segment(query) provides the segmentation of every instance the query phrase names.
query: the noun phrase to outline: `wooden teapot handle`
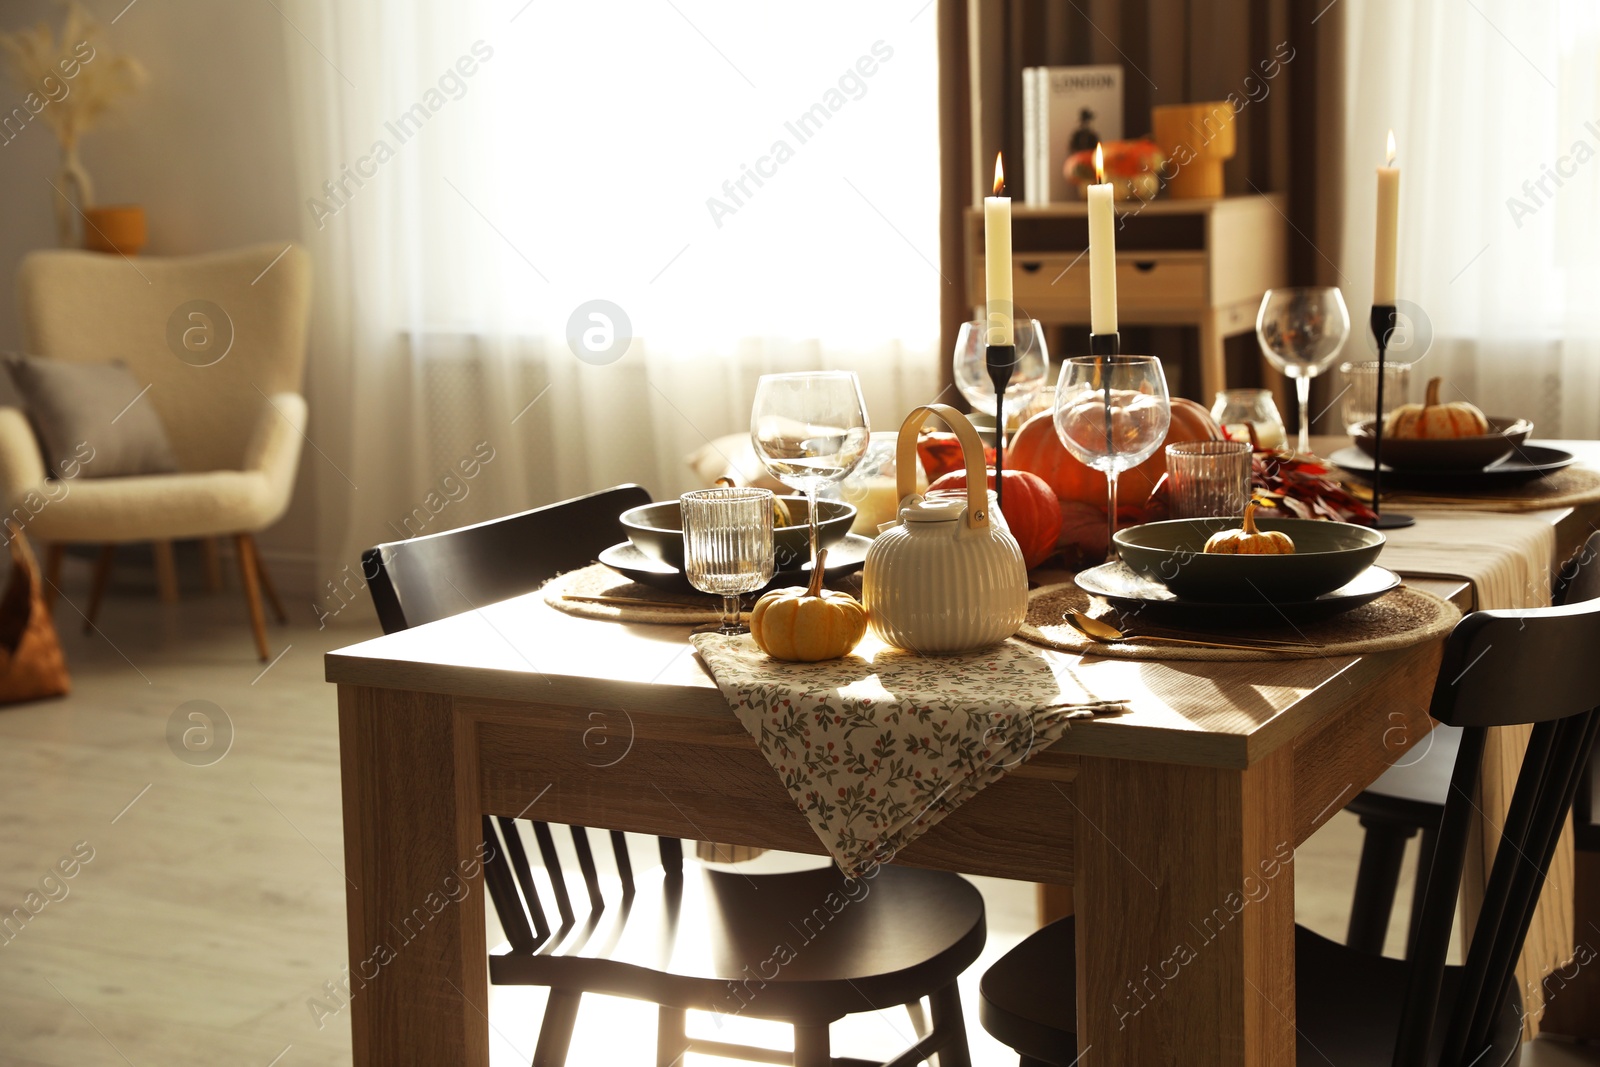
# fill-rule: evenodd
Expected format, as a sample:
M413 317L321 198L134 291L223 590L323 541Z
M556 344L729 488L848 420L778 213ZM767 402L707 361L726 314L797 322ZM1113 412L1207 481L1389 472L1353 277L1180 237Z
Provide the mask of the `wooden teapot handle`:
M902 501L915 492L916 442L920 428L930 415L937 416L953 430L961 443L968 477L966 524L973 530L989 527L987 484L987 473L982 442L973 426L966 416L950 405L935 403L915 408L901 425L897 443L896 470L898 500Z

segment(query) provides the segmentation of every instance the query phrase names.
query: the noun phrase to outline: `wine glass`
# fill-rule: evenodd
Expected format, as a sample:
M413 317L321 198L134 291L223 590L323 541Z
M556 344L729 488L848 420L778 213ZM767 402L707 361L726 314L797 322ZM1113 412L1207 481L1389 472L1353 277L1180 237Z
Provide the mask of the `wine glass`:
M1036 319L1022 318L1014 321L1015 360L1006 390L1004 405L1005 425L997 431L1003 433L1010 423L1030 406L1047 385L1048 371L1048 353L1043 326ZM954 381L975 412L991 416L995 411L995 390L986 365L988 321L976 320L963 323L959 330L954 352Z
M751 439L756 453L772 476L806 494L812 567L817 566L818 552L817 493L823 486L842 481L864 457L869 439L869 426L857 376L851 371L764 374L757 383L751 417Z
M1340 290L1335 287L1291 287L1270 289L1264 295L1256 320L1256 333L1261 349L1274 368L1295 381L1299 408L1299 430L1298 449L1302 454L1310 452L1310 379L1323 373L1336 359L1350 332L1349 314Z
M686 577L696 589L724 598L719 633L732 635L749 632L741 622L740 595L760 589L770 582L774 573L773 494L770 490L750 488L719 488L685 493L680 498Z
M1057 385L1054 418L1056 431L1066 449L1084 464L1107 475L1108 562L1118 559L1114 536L1117 526L1117 481L1119 473L1146 461L1164 442L1171 422L1171 404L1162 365L1156 357L1130 355L1073 357L1063 363Z

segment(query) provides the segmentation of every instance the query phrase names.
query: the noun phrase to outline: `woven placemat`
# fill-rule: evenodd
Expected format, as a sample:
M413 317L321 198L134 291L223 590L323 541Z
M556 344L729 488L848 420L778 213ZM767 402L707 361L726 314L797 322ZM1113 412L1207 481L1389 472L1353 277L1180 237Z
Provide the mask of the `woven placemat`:
M566 613L605 621L669 625L696 625L721 623L719 598L699 593L683 593L660 589L635 582L607 566L597 563L553 578L540 589L546 603ZM827 582L827 588L846 592L860 600L861 595L860 571ZM595 603L568 597L626 599L643 601L637 605ZM746 621L752 598L746 597Z
M1442 492L1437 494L1414 491L1385 492L1384 505L1417 509L1506 512L1511 513L1571 506L1600 501L1600 471L1574 466L1525 484L1483 494Z
M606 621L655 624L692 625L721 622L718 599L705 594L686 594L659 589L636 582L602 564L596 563L553 578L543 586L541 591L547 604L569 614ZM576 596L642 600L646 603L638 605L595 603L565 598Z
M1445 636L1462 616L1454 604L1431 594L1402 586L1363 606L1322 621L1291 624L1269 607L1263 606L1260 626L1218 628L1209 632L1172 631L1172 635L1217 640L1258 638L1301 641L1323 647L1312 658L1367 654L1410 646ZM1070 608L1098 617L1107 613L1105 606L1071 583L1042 586L1031 593L1027 619L1017 636L1041 645L1078 654L1141 660L1255 661L1308 658L1306 653L1204 648L1132 641L1107 644L1090 641L1062 618Z

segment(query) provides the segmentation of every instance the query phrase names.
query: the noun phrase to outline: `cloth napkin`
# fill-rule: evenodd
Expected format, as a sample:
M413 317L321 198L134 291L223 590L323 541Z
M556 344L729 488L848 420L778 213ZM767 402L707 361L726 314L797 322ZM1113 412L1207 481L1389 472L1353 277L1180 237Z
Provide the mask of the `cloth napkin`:
M1461 577L1470 580L1475 590L1477 610L1541 607L1550 605L1555 551L1554 524L1547 513L1499 514L1484 512L1431 511L1408 505L1407 510L1415 513L1418 522L1412 527L1386 531L1387 539L1378 563L1405 574Z
M1123 709L1120 701L1095 700L1066 673L1073 660L1015 641L967 655L928 657L891 648L869 635L849 658L814 664L784 663L765 656L750 637L704 633L690 638L726 698L840 868L853 877L885 862L960 805L1064 734L1072 720Z

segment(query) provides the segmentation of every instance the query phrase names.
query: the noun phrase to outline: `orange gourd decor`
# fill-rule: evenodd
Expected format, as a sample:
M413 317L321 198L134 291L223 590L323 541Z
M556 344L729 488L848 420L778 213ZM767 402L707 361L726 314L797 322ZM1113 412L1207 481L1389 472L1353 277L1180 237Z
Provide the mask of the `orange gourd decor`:
M801 662L814 662L844 657L860 642L867 629L867 613L862 604L846 593L822 589L827 549L820 552L807 588L791 587L768 592L757 600L749 621L751 636L759 648L774 659Z
M1002 512L1006 525L1019 544L1026 566L1031 570L1056 552L1062 519L1061 511L1055 494L1040 476L1021 470L1007 469L1004 473L1003 507ZM950 472L929 485L929 490L964 490L967 486L967 474L965 470ZM995 472L991 468L988 472L988 487L995 487Z
M1292 554L1296 551L1293 541L1287 534L1280 531L1264 531L1258 528L1255 517L1258 505L1253 501L1246 505L1241 528L1221 531L1213 534L1203 547L1203 552L1215 554L1274 555Z
M1006 448L1006 466L1039 475L1058 497L1063 520L1057 544L1089 555L1105 553L1106 545L1105 507L1107 492L1105 476L1076 460L1061 443L1048 410L1026 421ZM1152 500L1150 495L1166 473L1165 443L1222 439L1221 429L1204 406L1184 398L1171 399L1171 426L1162 447L1141 465L1123 473L1119 479L1119 526L1166 518L1165 495Z
M1489 423L1483 412L1473 404L1464 401L1441 403L1439 397L1442 381L1442 377L1434 377L1428 382L1424 404L1404 404L1390 413L1385 429L1386 433L1398 438L1425 439L1452 438L1489 434Z

